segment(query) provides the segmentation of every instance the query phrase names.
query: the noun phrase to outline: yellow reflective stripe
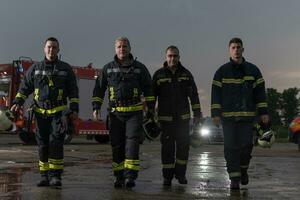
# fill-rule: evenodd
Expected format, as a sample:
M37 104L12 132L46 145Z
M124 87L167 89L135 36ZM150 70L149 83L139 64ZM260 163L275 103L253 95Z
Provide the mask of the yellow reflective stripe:
M134 95L133 93L133 97L138 97L138 88L134 88L133 91Z
M256 105L257 108L262 108L267 107L267 103L259 103L257 104Z
M62 159L49 159L49 168L52 169L56 170L59 169L63 169L64 160Z
M49 164L50 163L46 162L39 161L39 170L42 171L48 171L49 169Z
M164 164L161 166L165 169L171 169L175 168L175 164Z
M62 100L63 90L64 89L59 89L58 91L58 95L57 100Z
M50 169L59 170L64 168L64 166L63 165L51 164L50 162L49 167Z
M262 78L260 78L256 80L256 83L257 85L263 83L264 81L264 79Z
M109 97L111 101L114 100L115 97L114 88L112 87L109 88L109 93L110 93Z
M160 83L167 82L171 82L171 78L161 78L163 79L158 79L157 81L157 85L160 85Z
M191 109L196 109L201 108L201 105L199 104L195 104L191 106L193 108Z
M28 99L27 98L27 96L22 94L18 92L16 95L16 98L22 98L24 100Z
M155 101L156 100L154 96L148 96L144 98L146 99L144 100L149 101Z
M94 102L98 102L103 103L103 99L99 97L92 97L92 101Z
M117 171L124 170L124 162L119 163L113 162L112 165L113 171Z
M213 85L220 87L222 87L222 83L218 81L214 80L213 81Z
M244 76L243 79L246 80L254 80L256 79L252 76Z
M189 80L189 77L178 77L178 80L179 82L183 80Z
M231 84L231 83L234 84L240 84L244 82L244 80L242 79L227 79L223 78L222 81L222 83Z
M182 165L186 165L188 161L186 160L184 160L176 159L176 163Z
M66 109L67 109L67 105L63 105L63 106L56 107L52 109L46 109L48 110L36 107L33 109L37 112L43 114L47 114L49 115L54 114L60 111L62 111Z
M79 98L71 98L70 101L70 103L79 103Z
M189 112L188 114L185 114L181 115L181 118L184 119L190 119L191 116Z
M240 177L241 175L241 173L239 172L230 172L229 175L230 178L236 177Z
M221 109L221 104L212 104L211 107L211 109Z
M35 88L34 93L34 98L37 102L39 99L39 89L37 88Z
M141 162L138 160L133 160L125 159L125 161L124 165L126 169L135 170L136 170L136 171L140 169L139 163Z
M158 116L158 120L163 121L172 121L173 119L173 117L171 116Z
M122 107L116 107L115 110L119 112L131 112L143 110L143 105L139 104L130 106Z
M244 117L251 116L255 116L255 112L224 112L222 113L223 117Z
M54 85L54 84L52 80L52 78L48 78L49 80L49 84L48 82L49 87L55 86Z

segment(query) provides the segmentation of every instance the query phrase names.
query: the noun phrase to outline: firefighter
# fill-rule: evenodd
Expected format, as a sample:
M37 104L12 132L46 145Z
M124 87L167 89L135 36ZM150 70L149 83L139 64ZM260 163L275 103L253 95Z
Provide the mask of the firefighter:
M135 186L135 182L140 168L139 151L139 143L142 136L143 106L141 99L141 95L143 95L146 101L149 111L153 113L154 105L154 97L152 93L152 84L151 77L145 65L134 59L131 53L131 47L128 38L124 37L120 37L115 40L115 53L114 60L104 66L102 76L97 78L93 93L92 101L94 113L93 114L94 119L99 119L100 115L100 111L106 89L108 89L109 107L110 135L113 161L112 166L115 178L114 187L119 188L124 187L131 188Z
M243 186L248 184L248 171L253 145L253 123L257 114L265 125L269 122L269 118L267 110L265 87L265 83L261 73L257 66L251 63L247 62L243 56L244 49L242 40L239 38L234 38L230 40L229 45L230 61L219 68L214 75L212 86L211 107L211 113L213 121L216 125L220 124L222 119L224 135L224 154L228 173L231 181L230 188L235 190L240 188L240 182Z
M190 120L191 116L190 109L190 104L194 115L194 123L195 125L199 123L202 117L201 108L196 85L193 77L189 70L186 69L180 62L179 49L175 46L169 46L166 50L166 60L161 68L156 71L153 76L153 89L154 95L158 102L158 119L162 128L161 143L162 144L161 151L163 182L163 186L171 186L174 175L180 184L187 184L186 173L189 151L189 144Z
M11 111L18 112L25 101L30 94L33 93L33 111L35 115L36 125L36 137L38 145L39 157L39 168L41 175L41 179L36 186L61 186L61 174L63 170L64 159L63 148L65 133L67 128L65 116L62 114L68 109L67 100L69 100L69 109L72 111L70 115L71 119L77 119L79 107L78 89L75 75L70 65L58 59L59 43L57 39L53 37L51 37L45 40L44 49L45 57L43 61L33 64L29 69L24 78L16 95Z

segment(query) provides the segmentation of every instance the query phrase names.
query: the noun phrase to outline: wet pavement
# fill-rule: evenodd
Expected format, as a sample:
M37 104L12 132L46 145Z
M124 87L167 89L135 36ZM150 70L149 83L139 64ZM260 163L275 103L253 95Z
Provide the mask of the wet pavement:
M32 200L63 199L69 200L86 199L111 199L115 200L148 199L156 200L165 199L277 199L300 199L300 154L296 145L287 143L276 144L270 149L255 148L249 171L250 183L246 186L242 186L240 191L231 192L228 188L229 182L226 171L222 145L205 145L198 149L191 149L187 176L189 185L179 185L175 179L171 187L162 187L160 156L160 146L158 142L150 143L146 142L141 147L141 169L136 187L132 189L114 189L111 168L111 150L109 145L102 145L84 138L75 138L70 145L65 145L65 170L63 176L63 188L36 188L36 182L40 179L37 164L37 146L22 145L16 135L0 135L0 200L28 199Z

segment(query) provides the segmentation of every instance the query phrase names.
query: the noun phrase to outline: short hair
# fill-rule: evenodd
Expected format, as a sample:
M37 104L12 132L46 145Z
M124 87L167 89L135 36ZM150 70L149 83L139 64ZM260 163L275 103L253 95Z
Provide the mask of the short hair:
M172 50L176 50L178 53L179 55L179 50L177 46L173 45L171 45L167 47L165 52L167 53L167 51L171 49Z
M125 41L128 45L130 49L131 47L130 42L128 38L123 36L119 37L115 39L115 44L119 41Z
M59 47L59 40L58 42L57 38L53 37L50 37L46 39L44 44L45 44L49 41L56 42L58 45Z
M243 46L243 42L242 39L236 37L232 38L229 42L229 46L233 43L238 43L242 45L240 46Z

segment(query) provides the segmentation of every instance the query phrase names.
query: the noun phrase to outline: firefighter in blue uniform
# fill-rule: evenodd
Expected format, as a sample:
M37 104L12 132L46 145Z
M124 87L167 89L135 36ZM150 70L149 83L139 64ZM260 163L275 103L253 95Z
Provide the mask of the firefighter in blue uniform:
M154 95L158 102L158 120L160 123L162 130L161 141L162 145L161 152L162 165L163 179L164 177L163 186L171 186L173 177L177 178L180 184L187 184L187 180L185 176L189 153L189 147L190 117L191 119L190 106L194 115L194 125L197 125L201 121L202 116L199 98L197 88L192 75L180 62L179 49L175 46L169 46L166 50L166 61L161 68L156 71L153 76L153 89Z
M34 100L33 110L36 120L36 136L39 152L39 168L41 175L41 179L37 185L40 186L61 186L61 174L63 170L63 159L64 155L63 148L65 133L67 129L67 123L64 114L67 110L71 110L72 111L69 117L73 119L77 118L79 108L78 89L75 75L70 65L64 62L59 60L57 55L59 51L59 43L56 38L50 37L45 42L44 50L45 56L43 61L35 63L30 67L25 76L14 101L11 111L18 112L25 101L30 94L33 93L33 102ZM68 108L68 104L69 99L69 109Z
M119 188L125 185L127 188L131 188L135 186L135 181L137 177L140 166L139 155L139 143L142 136L143 106L141 99L142 94L145 98L146 102L149 109L149 113L153 113L154 105L154 97L152 94L151 77L146 67L135 59L130 52L131 48L128 38L124 37L120 37L115 40L115 50L116 54L113 61L104 66L102 76L97 78L93 93L92 101L94 113L93 114L95 119L99 119L100 115L100 111L106 89L108 89L109 103L109 107L110 135L112 150L113 161L112 166L115 178L114 187Z
M212 85L211 112L212 117L215 124L218 125L222 122L224 134L224 152L228 174L231 181L230 188L234 190L240 188L240 183L244 185L248 184L248 172L247 172L250 162L253 145L253 125L256 115L258 115L263 123L267 124L269 120L267 109L265 86L264 80L260 71L255 65L246 61L242 56L244 51L242 39L238 38L232 38L229 43L230 62L223 65L217 70L214 76Z

